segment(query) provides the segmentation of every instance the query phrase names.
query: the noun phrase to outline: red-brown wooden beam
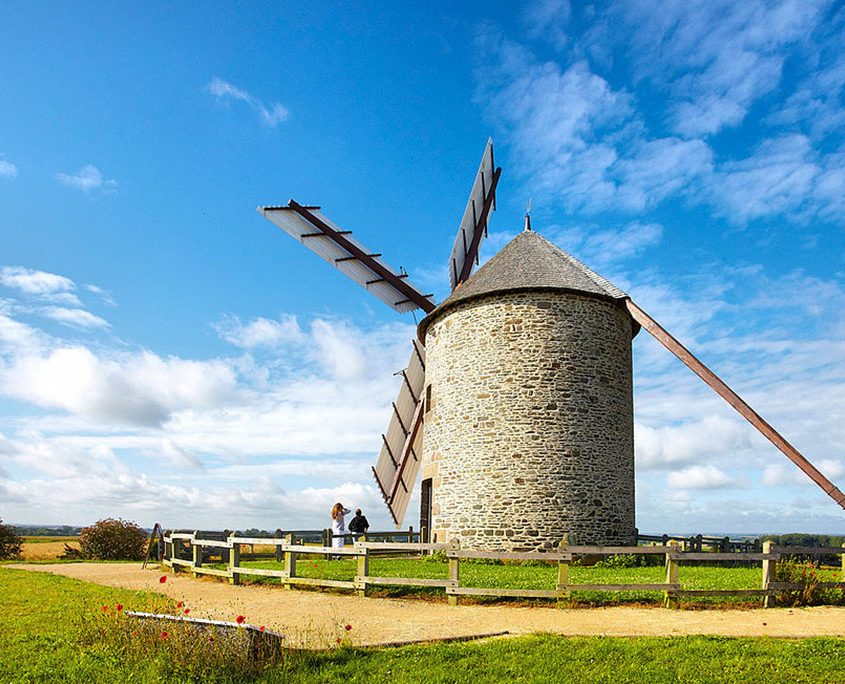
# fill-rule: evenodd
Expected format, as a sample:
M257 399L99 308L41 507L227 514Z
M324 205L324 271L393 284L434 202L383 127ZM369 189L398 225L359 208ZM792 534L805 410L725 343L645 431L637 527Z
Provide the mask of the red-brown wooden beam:
M465 259L460 273L456 279L456 286L464 282L468 279L478 254L480 243L486 229L488 217L491 209L495 203L495 195L496 189L501 172L501 167L495 169L491 182L491 186L482 206L480 216L477 217L474 229L473 236L468 249L466 250Z
M307 221L319 229L321 233L332 240L381 278L392 286L410 301L427 313L431 312L435 308L435 304L430 301L421 293L402 279L407 276L398 275L375 260L372 256L344 237L349 231L337 231L323 221L306 208L291 199L287 205Z
M760 416L737 394L678 341L630 299L625 299L625 305L632 317L659 342L680 360L770 441L835 501L845 509L845 495L767 422Z
M395 474L388 498L388 504L392 505L394 499L397 491L402 481L402 476L406 466L410 458L413 454L413 445L419 430L422 425L423 411L424 401L421 399L417 404L411 423L411 427L410 431L406 433L406 439L399 460L399 465Z

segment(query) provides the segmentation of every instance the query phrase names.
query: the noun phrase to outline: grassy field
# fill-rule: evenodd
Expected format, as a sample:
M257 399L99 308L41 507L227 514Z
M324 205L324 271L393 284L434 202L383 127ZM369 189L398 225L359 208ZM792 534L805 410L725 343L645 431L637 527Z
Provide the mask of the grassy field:
M77 549L79 548L78 541L78 537L72 536L24 536L21 556L21 560L29 562L40 561L52 561L57 560L60 555L64 553L65 548L65 544Z
M360 649L349 643L328 651L311 653L288 652L259 672L249 674L231 667L216 667L198 674L195 660L186 659L185 648L194 648L195 639L188 644L175 643L175 639L155 639L140 658L129 642L113 638L108 630L135 629L122 624L116 613L106 620L102 606L114 607L118 603L135 609L174 610L172 603L154 595L109 588L61 577L2 568L0 572L0 655L3 663L2 682L177 682L200 681L239 682L473 682L614 682L791 682L821 684L845 682L845 641L836 639L779 640L702 637L670 638L572 638L540 636L474 643L429 645L388 649Z
M524 589L553 589L557 580L557 566L552 564L523 565L461 562L461 586ZM695 563L681 565L679 576L683 590L722 589L756 589L761 586L762 572L759 564L730 567L721 567ZM626 568L584 567L575 565L570 568L570 582L588 584L659 583L665 580L665 567L659 566ZM376 558L370 560L370 574L374 576L447 579L449 565L444 561L424 560L409 558ZM356 561L352 559L326 561L318 557L302 557L297 561L297 575L335 580L353 580L356 573ZM662 603L662 592L577 592L573 594L574 605L607 605L623 603ZM698 597L682 600L682 605L727 606L759 605L760 600L740 597ZM373 589L373 595L394 596L418 595L445 600L443 589L434 589L394 587ZM283 565L271 560L245 560L241 566L283 570ZM822 570L824 579L833 581L841 579L838 568ZM244 576L243 580L264 583L278 583L279 579ZM480 603L500 600L479 598Z

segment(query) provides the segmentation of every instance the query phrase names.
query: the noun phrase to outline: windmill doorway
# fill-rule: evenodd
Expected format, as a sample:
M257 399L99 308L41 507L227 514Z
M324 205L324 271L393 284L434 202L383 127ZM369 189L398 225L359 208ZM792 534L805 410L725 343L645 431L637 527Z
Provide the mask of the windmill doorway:
M432 499L432 479L428 478L421 481L421 492L420 527L422 542L426 543L430 542L431 515Z

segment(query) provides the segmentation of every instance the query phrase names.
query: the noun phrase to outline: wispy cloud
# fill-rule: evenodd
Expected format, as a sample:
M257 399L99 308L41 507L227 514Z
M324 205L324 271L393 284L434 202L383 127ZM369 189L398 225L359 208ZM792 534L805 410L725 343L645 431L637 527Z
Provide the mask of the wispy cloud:
M100 317L93 314L86 310L78 308L52 307L48 307L41 310L42 314L51 319L64 324L79 328L106 328L111 327L109 323Z
M231 100L243 102L249 106L263 123L271 127L275 127L286 120L289 115L288 109L280 103L274 103L268 107L258 98L246 91L215 76L205 87L206 92L212 94L219 100Z
M678 489L722 489L735 487L739 485L727 473L714 466L693 466L682 470L670 473L667 477L667 483L670 487Z
M11 179L17 177L18 173L17 167L12 163L3 159L0 159L0 178Z
M634 3L614 3L597 23L599 32L603 38L620 47L631 62L637 79L647 79L670 97L669 122L675 130L685 136L699 136L717 133L723 128L740 124L756 101L779 87L785 61L785 50L791 46L808 41L830 5L829 1L782 0L774 3L753 0L737 3L730 0L667 3L656 0L647 0Z
M20 267L10 266L0 267L0 284L30 295L43 295L70 292L76 289L74 281L67 277L52 273Z
M295 342L304 342L306 337L301 329L295 316L287 315L276 321L260 317L244 325L237 316L227 316L214 326L222 338L235 346L245 349L251 349L263 347L274 348L284 343Z
M90 165L85 165L75 174L57 173L56 177L62 184L84 192L101 189L112 189L117 187L117 182L113 179L104 179L101 172L96 166Z

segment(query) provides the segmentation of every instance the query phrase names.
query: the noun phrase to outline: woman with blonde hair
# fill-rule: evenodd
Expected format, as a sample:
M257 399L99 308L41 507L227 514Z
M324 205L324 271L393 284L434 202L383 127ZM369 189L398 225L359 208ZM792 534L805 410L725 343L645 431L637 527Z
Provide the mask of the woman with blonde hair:
M345 525L344 516L351 511L345 508L339 501L331 508L332 526L332 544L333 548L343 548L344 544Z

